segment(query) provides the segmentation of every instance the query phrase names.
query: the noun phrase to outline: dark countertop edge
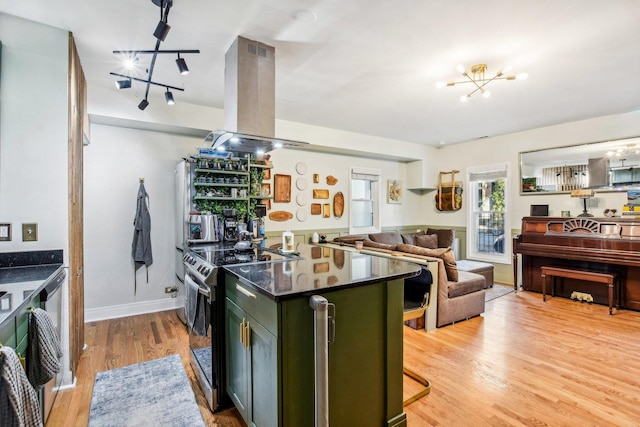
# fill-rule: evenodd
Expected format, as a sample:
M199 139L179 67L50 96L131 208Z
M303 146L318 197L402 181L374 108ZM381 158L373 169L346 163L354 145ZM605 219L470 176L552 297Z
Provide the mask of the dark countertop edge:
M0 330L7 326L8 323L15 319L16 315L22 311L24 307L28 306L30 301L33 296L39 294L60 272L64 270L64 266L61 262L58 268L47 279L43 280L42 284L34 291L28 299L22 301L22 303L12 310L12 311L0 324Z
M330 287L298 292L282 295L274 295L263 288L256 285L252 282L244 278L232 271L223 267L224 271L237 279L244 284L250 287L263 295L276 302L279 302L304 297L308 297L322 293L326 293L355 287L364 286L377 283L412 277L414 277L420 274L421 270L420 268L414 273L407 273L397 274L380 277L376 277L369 279ZM420 264L414 264L419 268Z
M63 264L63 249L55 249L53 250L19 251L11 252L0 252L0 268L24 267L47 264Z

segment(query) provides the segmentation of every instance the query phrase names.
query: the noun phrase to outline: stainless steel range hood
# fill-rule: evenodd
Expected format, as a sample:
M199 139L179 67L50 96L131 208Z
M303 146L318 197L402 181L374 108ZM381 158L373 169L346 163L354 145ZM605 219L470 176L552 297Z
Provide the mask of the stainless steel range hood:
M225 99L224 103L225 129L212 132L205 138L205 145L217 149L223 148L229 151L243 152L270 151L277 148L302 148L308 143L275 138L275 47L238 36L225 55Z

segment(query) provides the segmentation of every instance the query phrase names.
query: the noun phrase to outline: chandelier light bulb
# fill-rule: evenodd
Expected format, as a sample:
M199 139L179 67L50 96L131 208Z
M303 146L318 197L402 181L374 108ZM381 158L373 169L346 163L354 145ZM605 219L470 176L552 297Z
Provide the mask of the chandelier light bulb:
M520 73L516 75L516 79L519 80L527 80L528 78L528 73Z
M487 90L483 90L482 92L482 96L485 98L489 98L491 96L491 92Z
M465 69L464 65L460 64L457 64L455 68L458 73L464 74L466 70Z
M468 95L464 95L460 97L460 102L464 103L468 101L469 96Z
M435 85L437 89L438 88L442 88L446 86L446 83L443 81L437 81Z

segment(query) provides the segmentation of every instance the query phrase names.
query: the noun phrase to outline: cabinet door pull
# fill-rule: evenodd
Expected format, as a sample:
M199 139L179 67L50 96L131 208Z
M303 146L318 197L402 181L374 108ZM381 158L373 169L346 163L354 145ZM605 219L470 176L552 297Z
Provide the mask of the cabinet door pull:
M250 338L251 334L250 327L250 323L248 320L245 327L246 334L245 341L246 348L250 348L251 347Z
M257 299L256 295L247 290L238 284L236 284L236 290L237 290L246 296L253 299Z
M244 337L245 331L245 320L244 317L240 325L240 340L243 345L245 345L245 341Z

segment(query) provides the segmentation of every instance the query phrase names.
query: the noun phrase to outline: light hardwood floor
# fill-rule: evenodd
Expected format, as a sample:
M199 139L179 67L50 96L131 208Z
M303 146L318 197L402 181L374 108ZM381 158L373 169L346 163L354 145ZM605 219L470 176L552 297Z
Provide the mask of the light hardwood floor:
M406 408L410 427L431 426L640 426L640 313L624 310L609 316L606 306L581 303L559 298L549 298L545 304L538 293L518 292L487 302L486 312L481 316L427 333L405 327L405 364L431 380L432 392ZM173 312L164 312L87 324L85 329L88 348L83 352L77 375L77 387L59 394L46 426L86 425L95 374L100 371L178 353L190 378L205 421L209 426L244 426L236 410L230 410L216 414L210 414L188 361L186 331ZM405 378L405 392L409 393L415 385Z

